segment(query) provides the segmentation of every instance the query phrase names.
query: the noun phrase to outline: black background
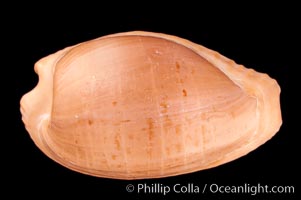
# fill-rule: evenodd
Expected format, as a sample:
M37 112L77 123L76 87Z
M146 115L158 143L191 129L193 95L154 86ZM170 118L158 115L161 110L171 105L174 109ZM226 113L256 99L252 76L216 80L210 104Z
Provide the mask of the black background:
M128 193L125 189L127 184L145 183L149 184L156 183L172 186L177 183L184 185L188 183L200 185L216 183L222 185L241 185L247 183L256 185L259 183L263 185L295 185L295 194L244 195L238 194L184 194L173 194L166 197L175 196L176 199L184 198L209 199L295 199L299 189L297 185L297 132L290 129L290 117L288 112L289 98L288 90L290 86L289 73L292 67L291 60L292 52L295 45L295 32L296 22L295 13L288 8L280 5L276 8L269 7L263 8L259 6L250 7L246 6L222 12L215 10L215 6L205 7L200 6L194 10L182 6L162 8L159 5L149 12L143 9L124 9L120 12L111 7L102 7L86 14L88 8L79 9L66 14L64 8L45 11L42 6L35 10L33 16L24 11L9 23L9 28L5 29L8 38L12 38L8 47L11 69L13 69L14 93L13 129L7 135L5 156L8 160L5 165L4 176L9 176L6 187L15 189L11 196L17 195L20 188L27 188L25 192L21 192L23 197L43 198L35 190L47 196L56 196L75 197L79 195L85 195L85 199L102 199L104 194L116 195L121 194L132 199L143 199L149 194ZM231 162L215 168L189 174L160 179L128 181L98 178L77 173L61 166L48 158L35 146L24 127L19 110L19 99L37 84L38 79L33 70L34 63L41 58L68 46L109 34L119 32L138 30L161 32L185 38L215 50L245 66L267 74L276 79L281 87L281 106L283 118L283 124L279 132L269 141L248 155ZM166 198L161 194L155 194L155 198L161 199ZM147 8L148 4L140 7ZM208 14L203 13L209 10Z

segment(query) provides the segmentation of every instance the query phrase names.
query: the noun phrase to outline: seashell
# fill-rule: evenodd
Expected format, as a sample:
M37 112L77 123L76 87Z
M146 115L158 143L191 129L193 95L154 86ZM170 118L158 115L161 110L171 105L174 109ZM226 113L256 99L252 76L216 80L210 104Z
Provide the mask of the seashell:
M34 68L39 77L39 84L21 99L21 113L26 128L36 145L50 158L66 167L79 172L95 176L120 179L136 179L165 177L188 173L218 166L243 156L269 140L279 129L282 123L279 98L280 88L275 80L266 75L240 65L212 50L178 37L164 34L147 32L127 32L106 36L63 49L38 61Z

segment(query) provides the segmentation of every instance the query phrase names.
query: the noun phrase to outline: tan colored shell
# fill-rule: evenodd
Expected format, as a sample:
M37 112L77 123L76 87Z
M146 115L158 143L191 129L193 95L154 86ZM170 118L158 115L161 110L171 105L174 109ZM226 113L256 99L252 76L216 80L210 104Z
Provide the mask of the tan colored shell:
M21 110L26 128L36 145L48 156L57 162L76 171L95 176L122 179L135 179L163 177L192 172L217 166L240 157L255 149L268 140L278 131L281 124L281 116L279 98L280 89L276 81L267 76L237 64L214 51L180 38L164 34L145 32L127 32L103 37L73 46L46 57L36 63L35 70L39 77L38 86L21 99Z

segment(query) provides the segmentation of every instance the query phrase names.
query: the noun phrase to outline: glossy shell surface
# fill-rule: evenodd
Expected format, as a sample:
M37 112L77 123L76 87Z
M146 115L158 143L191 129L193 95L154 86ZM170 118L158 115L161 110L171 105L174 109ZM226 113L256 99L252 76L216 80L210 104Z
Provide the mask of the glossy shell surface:
M269 140L281 127L281 116L279 99L280 89L276 81L266 75L240 65L212 50L178 37L164 34L147 32L127 32L106 36L63 49L38 61L34 68L39 77L39 84L21 99L21 111L26 128L36 145L48 156L57 162L75 171L95 176L122 179L138 179L164 177L192 172L217 166L243 156Z

